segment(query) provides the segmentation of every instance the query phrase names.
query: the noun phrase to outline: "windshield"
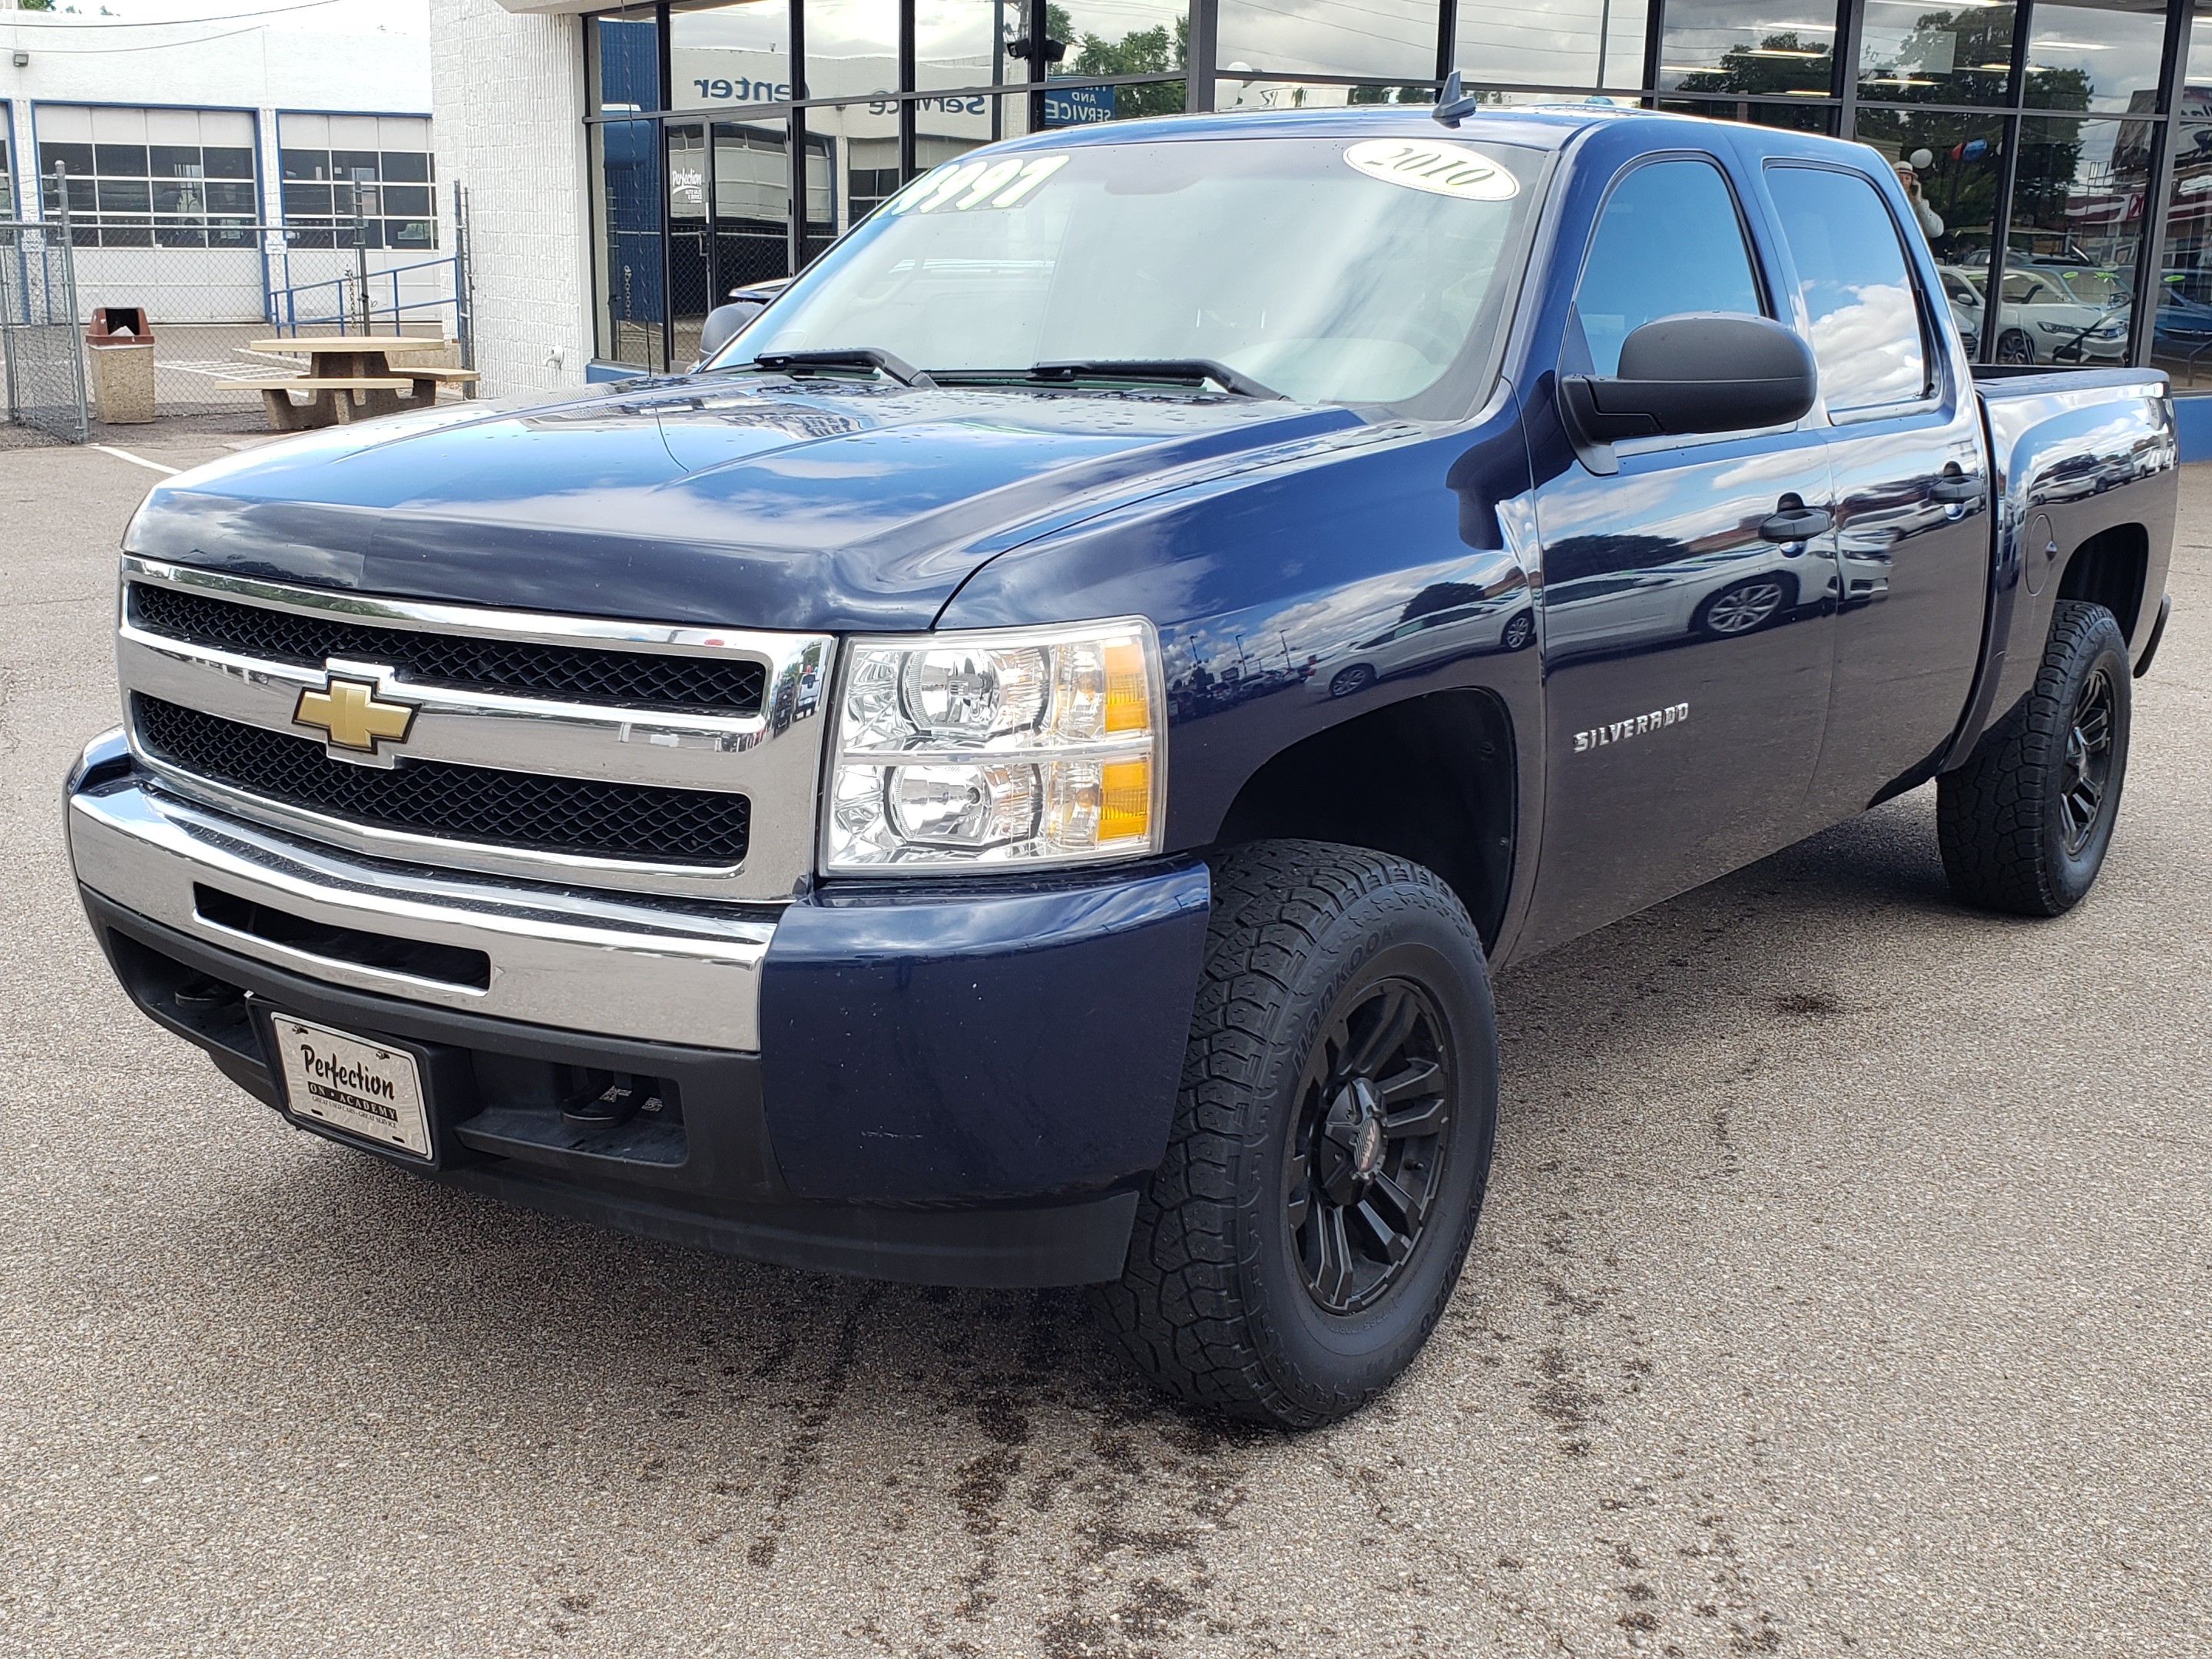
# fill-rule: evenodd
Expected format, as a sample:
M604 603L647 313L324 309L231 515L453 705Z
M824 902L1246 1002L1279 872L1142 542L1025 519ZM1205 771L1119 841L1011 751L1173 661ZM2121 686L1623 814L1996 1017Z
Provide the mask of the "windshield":
M2131 284L2122 280L2112 271L2081 270L2054 273L2075 298L2084 303L2101 307L2108 307L2128 302L2132 299Z
M1437 386L1463 355L1486 356L1515 274L1506 258L1528 212L1541 152L1449 138L1298 138L1187 140L990 151L935 169L898 194L716 358L716 368L744 363L762 354L872 348L941 379L968 370L1021 374L1041 363L1211 363L1301 402L1400 403Z

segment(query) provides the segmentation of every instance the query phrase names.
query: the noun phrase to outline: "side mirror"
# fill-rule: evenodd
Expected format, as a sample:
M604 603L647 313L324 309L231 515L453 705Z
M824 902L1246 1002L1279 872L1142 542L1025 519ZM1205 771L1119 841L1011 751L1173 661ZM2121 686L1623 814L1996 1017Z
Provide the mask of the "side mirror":
M1619 439L1747 430L1794 423L1812 407L1817 391L1817 367L1809 348L1794 331L1779 323L1745 313L1682 313L1654 320L1634 330L1623 340L1617 376L1567 375L1559 378L1559 402L1578 455L1594 473L1612 474L1619 468L1609 446Z
M711 311L704 320L700 343L698 361L692 365L695 369L710 359L737 335L750 320L765 308L763 301L742 301L723 305Z

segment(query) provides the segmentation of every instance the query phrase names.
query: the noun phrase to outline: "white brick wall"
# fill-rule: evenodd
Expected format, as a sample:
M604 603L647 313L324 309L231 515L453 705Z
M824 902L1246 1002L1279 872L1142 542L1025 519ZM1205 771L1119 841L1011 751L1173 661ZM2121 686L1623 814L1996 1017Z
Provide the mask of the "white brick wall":
M486 397L580 387L592 345L581 24L575 15L514 15L491 0L430 0L432 101L441 213L450 224L453 182L462 182L468 192L476 335L476 363Z

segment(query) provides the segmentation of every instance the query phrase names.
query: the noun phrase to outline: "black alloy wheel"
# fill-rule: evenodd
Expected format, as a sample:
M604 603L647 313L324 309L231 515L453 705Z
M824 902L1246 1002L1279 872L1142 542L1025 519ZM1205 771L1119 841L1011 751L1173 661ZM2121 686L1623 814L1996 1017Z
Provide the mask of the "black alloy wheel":
M1284 1216L1308 1293L1322 1310L1338 1315L1358 1312L1387 1294L1420 1242L1439 1183L1454 1091L1449 1051L1435 1006L1422 988L1405 979L1386 978L1355 987L1316 1043L1306 1066L1285 1168Z
M2001 365L2032 365L2035 360L2033 341L2022 331L2018 330L2008 330L2001 334L1996 349L1996 360Z
M2116 698L2109 672L2101 667L2093 672L2080 690L2065 740L2060 800L2066 852L2070 858L2080 858L2102 823L2104 799L2111 781L2116 721Z
M1432 870L1368 848L1286 839L1251 843L1213 854L1207 941L1182 1076L1164 1158L1140 1194L1121 1277L1096 1291L1097 1307L1136 1365L1188 1404L1279 1428L1306 1429L1340 1419L1387 1389L1417 1356L1449 1300L1476 1225L1496 1133L1497 1034L1481 939L1458 896Z
M2115 830L2130 748L2131 673L2127 640L2112 611L2091 602L2057 600L2037 679L2018 708L1979 744L1966 763L1937 778L1937 837L1947 878L1959 899L1981 908L2031 916L2060 915L2086 896L2102 866Z

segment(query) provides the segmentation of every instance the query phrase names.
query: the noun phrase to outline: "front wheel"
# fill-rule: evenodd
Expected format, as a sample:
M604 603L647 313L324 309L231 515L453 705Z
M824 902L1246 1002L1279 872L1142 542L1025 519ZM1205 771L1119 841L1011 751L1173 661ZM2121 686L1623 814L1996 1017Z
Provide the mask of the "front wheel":
M1448 1302L1467 1254L1487 1176L1497 1115L1496 1030L1481 942L1458 900L1433 872L1400 859L1327 843L1274 841L1237 849L1216 861L1207 951L1168 1155L1142 1197L1123 1277L1098 1292L1102 1315L1142 1370L1186 1402L1285 1429L1317 1426L1353 1412L1388 1387L1415 1358Z
M1966 765L1938 778L1937 818L1942 862L1955 896L1980 908L2033 916L2057 916L2083 898L2102 866L2116 821L2129 750L2132 688L2124 638L2112 613L2101 605L2065 600L2057 605L2039 677L2021 707Z

